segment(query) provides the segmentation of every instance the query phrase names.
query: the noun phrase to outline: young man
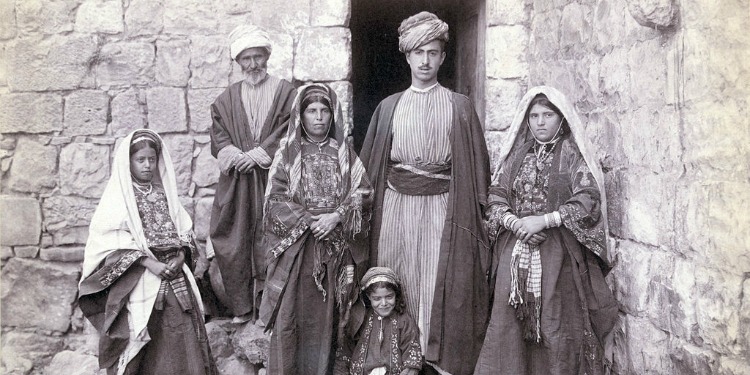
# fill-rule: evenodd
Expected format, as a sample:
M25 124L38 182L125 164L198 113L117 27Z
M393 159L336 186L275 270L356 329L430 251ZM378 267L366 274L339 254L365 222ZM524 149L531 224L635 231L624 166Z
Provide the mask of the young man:
M451 91L437 83L437 73L446 56L445 45L448 41L448 25L433 14L422 12L403 21L399 29L399 47L411 69L411 88L382 100L373 115L360 156L375 189L373 226L371 238L371 263L394 269L403 282L409 312L418 322L426 362L440 373L472 374L484 335L488 312L488 282L489 252L486 232L482 224L482 213L490 180L489 159L481 125L471 102L466 96Z
M292 85L287 81L267 74L267 63L272 50L270 41L266 33L255 26L241 25L230 33L230 52L232 59L241 66L245 79L230 86L218 97L211 107L213 123L211 130L211 154L218 159L221 173L212 209L210 228L210 239L223 281L224 287L235 323L242 323L252 319L257 311L257 295L263 288L262 282L265 278L265 251L261 248L263 203L268 171L280 140L284 133L292 103L296 93Z

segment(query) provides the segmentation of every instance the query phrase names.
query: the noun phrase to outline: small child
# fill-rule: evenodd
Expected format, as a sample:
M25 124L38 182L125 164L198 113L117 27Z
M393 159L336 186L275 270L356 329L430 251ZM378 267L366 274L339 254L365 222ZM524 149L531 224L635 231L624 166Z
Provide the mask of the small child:
M340 347L338 364L347 363L348 373L352 375L417 375L422 367L422 354L420 344L418 327L413 319L405 310L405 303L398 277L394 271L387 267L373 267L368 270L361 280L362 298L367 310L362 325L352 340L356 342L354 350L349 354L345 344Z

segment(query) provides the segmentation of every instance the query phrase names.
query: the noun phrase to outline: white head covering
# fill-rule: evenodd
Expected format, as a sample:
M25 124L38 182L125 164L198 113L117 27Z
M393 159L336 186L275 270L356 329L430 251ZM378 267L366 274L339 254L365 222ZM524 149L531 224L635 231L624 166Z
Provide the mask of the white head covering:
M269 55L271 54L272 48L271 42L266 32L254 25L240 25L233 30L229 35L230 51L230 56L234 61L240 53L246 49L256 47L261 47L266 49Z
M534 97L539 94L544 94L561 112L563 116L567 121L573 139L597 182L601 195L601 208L606 236L608 238L607 213L607 205L603 174L586 136L583 123L574 107L561 91L549 86L538 86L530 89L524 96L518 106L505 140L500 149L497 169L492 180L493 186L498 183L500 175L500 169L513 148L514 144L522 143L525 139L516 139L520 136L524 136L529 133L528 127L524 121L529 105Z
M171 158L162 140L157 133L146 129L141 129L130 133L122 140L115 153L111 175L100 201L91 220L88 239L86 243L81 281L93 273L98 265L110 254L119 249L132 249L141 251L151 258L156 258L149 249L134 194L130 169L130 146L136 132L147 132L162 145L159 156L158 165L159 174L167 199L170 216L181 238L186 239L192 235L192 221L178 199L176 179ZM146 328L162 280L151 272L145 271L130 294L127 306L130 315L129 319L130 339L121 359L128 363L150 339ZM194 294L199 297L197 286L187 265L183 263L183 270ZM201 300L197 298L200 309L203 311Z

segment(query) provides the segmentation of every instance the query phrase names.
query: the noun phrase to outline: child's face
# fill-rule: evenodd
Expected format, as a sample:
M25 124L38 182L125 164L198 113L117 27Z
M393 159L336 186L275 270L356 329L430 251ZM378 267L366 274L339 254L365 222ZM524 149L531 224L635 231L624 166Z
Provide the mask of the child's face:
M390 316L394 309L396 301L396 295L395 291L389 288L382 287L378 287L372 292L368 296L374 310L379 316L384 317Z

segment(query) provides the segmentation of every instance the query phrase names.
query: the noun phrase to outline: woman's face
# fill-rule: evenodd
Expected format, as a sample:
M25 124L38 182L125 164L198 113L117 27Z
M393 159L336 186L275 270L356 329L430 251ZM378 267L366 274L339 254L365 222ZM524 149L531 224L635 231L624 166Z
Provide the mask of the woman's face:
M531 109L528 115L528 124L536 139L541 142L547 142L553 139L557 133L562 123L562 118L555 112L551 109L541 104L535 104Z
M313 102L307 106L303 113L303 125L308 136L314 140L320 141L326 138L330 125L331 117L332 115L330 109L325 104L318 102Z
M393 311L396 303L396 293L392 289L383 287L378 287L373 290L368 296L369 299L374 310L378 315L382 317L386 317L390 315Z
M132 154L130 158L130 172L139 182L150 182L153 178L154 173L157 169L157 163L158 161L156 151L151 147L145 147Z

